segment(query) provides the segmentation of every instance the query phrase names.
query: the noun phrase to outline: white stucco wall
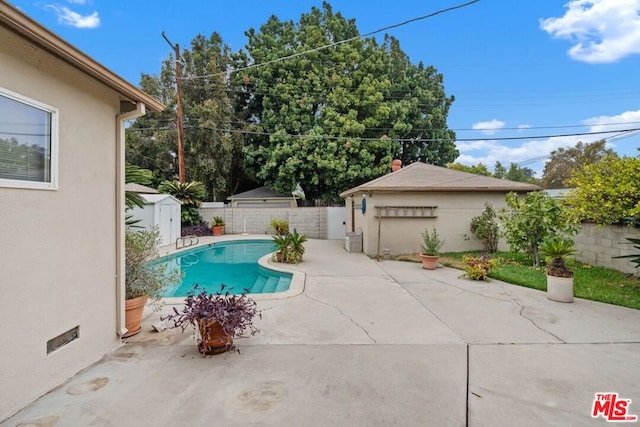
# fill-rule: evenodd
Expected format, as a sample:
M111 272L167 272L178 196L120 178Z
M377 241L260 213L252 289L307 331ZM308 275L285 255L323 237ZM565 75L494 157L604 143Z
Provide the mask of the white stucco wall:
M441 192L421 193L401 192L389 193L375 192L370 195L363 193L355 193L352 199L346 198L347 214L347 230L351 232L352 222L352 213L355 230L363 229L363 251L370 256L376 256L378 252L378 218L376 218L376 206L438 206L434 212L437 218L391 218L383 217L380 229L380 255L385 248L389 249L391 255L409 254L419 251L422 241L421 233L427 228L431 231L433 225L445 243L442 248L442 252L453 251L457 252L482 249L482 244L470 231L470 223L472 218L483 213L485 201L490 201L496 210L505 206L505 193L475 192L462 193L454 192ZM366 200L366 211L363 216L360 207L364 196ZM499 249L507 249L503 241ZM352 210L352 200L356 207Z
M116 262L116 116L119 110L119 95L0 27L0 86L59 109L59 189L54 191L7 188L0 187L0 232L3 248L0 258L0 311L4 320L0 333L0 420L4 419L95 361L120 344L116 331L116 295L115 284ZM54 352L46 354L47 341L78 325L79 338Z

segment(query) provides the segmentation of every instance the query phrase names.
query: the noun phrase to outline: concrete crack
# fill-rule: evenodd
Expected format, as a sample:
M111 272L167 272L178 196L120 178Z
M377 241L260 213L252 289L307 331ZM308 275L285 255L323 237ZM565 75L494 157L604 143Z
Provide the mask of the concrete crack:
M540 326L532 319L523 314L523 312L526 307L519 302L519 301L514 298L511 298L513 302L520 307L519 314L522 317L527 320L535 327L541 331L546 333L552 336L562 343L562 344L566 344L566 342L558 336L551 332L545 329Z
M361 329L374 344L377 344L377 342L369 333L366 329L352 318L345 313L338 307L334 305L320 300L312 297L305 293L306 294L302 294L307 298L319 303L333 308L339 312L343 316L356 326Z

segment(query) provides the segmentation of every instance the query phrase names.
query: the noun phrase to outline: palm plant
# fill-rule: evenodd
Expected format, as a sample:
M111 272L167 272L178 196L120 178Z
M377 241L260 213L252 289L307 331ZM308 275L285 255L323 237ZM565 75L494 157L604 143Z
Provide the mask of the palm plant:
M287 236L288 240L288 250L289 250L287 262L293 263L297 263L301 261L304 253L305 252L304 243L306 243L308 239L306 235L300 235L295 228L294 231Z
M544 240L539 248L539 253L545 257L551 258L551 262L547 266L547 272L549 275L561 277L572 277L568 274L572 272L567 267L565 261L566 257L575 253L574 241L572 239L559 235L555 235Z
M181 213L181 221L183 225L195 225L201 223L202 219L197 208L201 206L202 201L205 196L205 190L204 186L201 182L195 181L184 183L177 181L164 181L159 187L159 191L170 194L182 202Z
M131 183L135 183L143 185L147 185L151 183L153 178L153 175L151 171L147 169L143 169L135 165L129 163L125 163L125 184ZM144 202L140 195L134 192L129 191L125 191L125 206L130 209L136 206L139 207L144 207Z
M205 196L205 189L203 183L196 181L182 183L178 181L163 181L159 187L159 191L170 194L186 205L192 205L196 207L200 207Z

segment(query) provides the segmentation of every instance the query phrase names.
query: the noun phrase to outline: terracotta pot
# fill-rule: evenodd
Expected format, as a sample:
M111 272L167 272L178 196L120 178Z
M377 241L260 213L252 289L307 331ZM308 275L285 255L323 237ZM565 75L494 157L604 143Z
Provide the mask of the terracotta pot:
M212 226L212 235L214 236L218 236L222 235L224 230L224 226Z
M567 278L547 275L547 298L553 301L569 303L573 303L573 294L574 290L573 277Z
M422 261L422 265L423 269L435 270L437 265L437 262L439 258L438 256L434 256L422 254L419 254Z
M141 331L141 323L145 306L149 297L145 295L134 299L125 300L125 327L128 331L123 336L123 338L127 338L137 334Z
M233 336L226 333L218 321L209 319L200 319L198 323L201 341L198 345L200 351L202 355L213 355L223 353L229 350L233 344Z

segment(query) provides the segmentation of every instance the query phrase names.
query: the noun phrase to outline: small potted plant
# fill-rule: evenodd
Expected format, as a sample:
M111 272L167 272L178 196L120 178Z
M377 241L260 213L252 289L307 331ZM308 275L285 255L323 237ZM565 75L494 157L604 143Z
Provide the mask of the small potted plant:
M212 235L217 236L223 235L225 223L223 218L220 216L214 216L212 223L211 221L212 231Z
M554 301L570 303L573 302L573 271L566 267L565 258L575 252L574 243L572 239L557 235L544 240L539 249L541 255L552 260L547 263L546 271L547 275L547 298Z
M141 324L144 308L150 298L154 302L159 301L166 287L172 284L178 283L181 279L182 275L178 269L167 270L166 266L151 261L158 256L157 246L162 242L159 230L127 230L125 234L125 327L128 331L123 335L124 339L141 332Z
M304 243L308 240L306 235L302 235L298 233L296 229L287 235L288 245L288 251L287 255L286 262L296 264L302 261L303 254L305 253Z
M280 262L285 262L288 256L289 250L289 240L288 235L274 235L273 238L273 242L277 248L274 253L274 257L275 261Z
M423 240L421 247L420 259L421 258L424 269L434 270L436 268L440 250L444 242L437 233L435 226L434 226L431 234L426 228L422 234Z
M257 307L256 302L244 293L240 295L233 295L228 293L209 293L204 289L200 288L198 284L194 284L193 288L188 292L183 309L180 311L174 307L173 313L160 319L173 321L173 328L180 327L184 331L190 324L199 332L198 347L200 352L203 356L223 353L233 348L233 338L244 335L247 331L251 336L259 331L253 324L253 320L256 315L261 317L261 312Z

